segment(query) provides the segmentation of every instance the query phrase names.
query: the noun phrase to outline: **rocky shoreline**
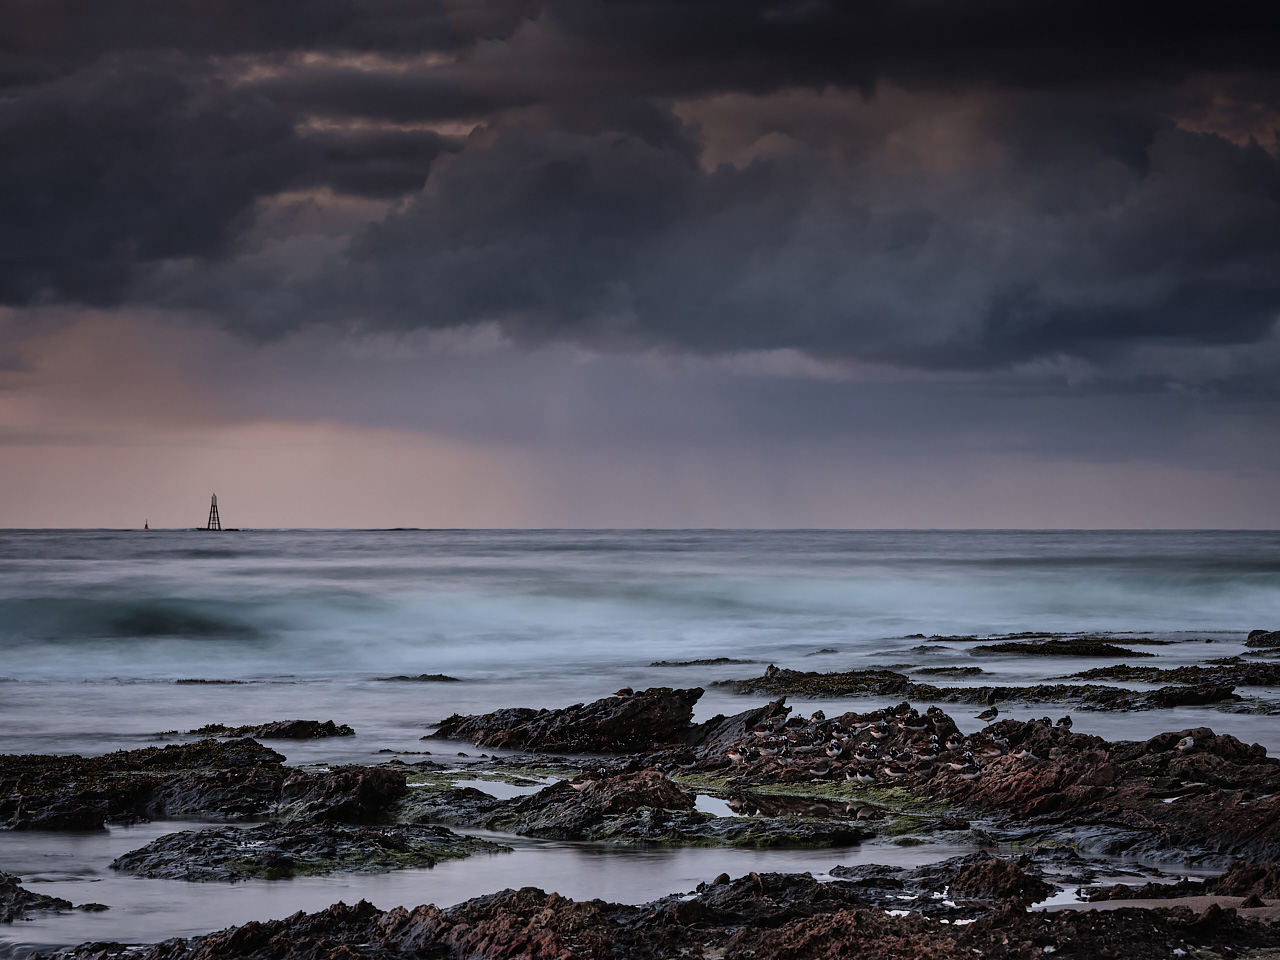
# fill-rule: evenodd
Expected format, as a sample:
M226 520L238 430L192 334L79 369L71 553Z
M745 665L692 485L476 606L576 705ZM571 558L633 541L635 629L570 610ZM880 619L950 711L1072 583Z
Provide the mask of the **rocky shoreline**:
M394 870L510 850L500 842L465 831L588 843L832 851L830 875L759 873L717 879L639 906L575 900L531 887L503 891L450 907L379 910L364 902L150 946L92 943L59 952L67 960L123 956L143 960L388 957L440 958L701 957L1228 957L1280 947L1280 929L1267 913L1280 891L1280 758L1204 726L1172 731L1141 741L1110 741L1073 731L1070 716L1014 721L993 705L1009 699L1125 709L1228 701L1235 686L1274 684L1276 665L1233 657L1190 668L1102 667L1074 678L1163 683L1151 692L1063 683L1056 700L1043 688L935 687L891 670L820 674L768 668L759 679L731 681L737 691L775 696L733 715L693 722L701 687L624 690L589 703L447 717L428 739L467 742L501 754L469 759L463 771L430 759L341 766L294 766L255 738L353 736L355 731L333 721L282 721L248 727L207 726L191 732L205 739L90 757L0 755L0 830L88 831L146 819L197 817L227 826L170 833L115 859L112 869L137 876L209 883ZM914 868L866 863L838 867L842 852L863 845L910 847L941 842L980 851ZM1205 882L1151 883L1140 869L1119 885L1118 856L1176 860L1221 872ZM69 902L36 894L1 875L0 922L73 907ZM879 709L803 716L786 699L815 694L903 698ZM1159 907L1041 911L1035 905L1078 888L1081 902L1159 901ZM985 726L967 735L939 703L981 704ZM1124 690L1125 701L1100 699L1094 690ZM1219 898L1192 911L1179 898ZM487 781L508 787L503 796L477 788Z

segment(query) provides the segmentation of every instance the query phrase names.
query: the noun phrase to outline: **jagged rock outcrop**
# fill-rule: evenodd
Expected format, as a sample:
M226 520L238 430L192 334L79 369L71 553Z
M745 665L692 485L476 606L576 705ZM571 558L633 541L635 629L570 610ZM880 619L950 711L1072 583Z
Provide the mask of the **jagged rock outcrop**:
M479 716L453 715L441 723L433 737L466 740L487 747L571 753L622 753L653 750L660 746L682 741L690 725L694 706L703 693L702 688L680 689L660 687L557 709L510 708Z

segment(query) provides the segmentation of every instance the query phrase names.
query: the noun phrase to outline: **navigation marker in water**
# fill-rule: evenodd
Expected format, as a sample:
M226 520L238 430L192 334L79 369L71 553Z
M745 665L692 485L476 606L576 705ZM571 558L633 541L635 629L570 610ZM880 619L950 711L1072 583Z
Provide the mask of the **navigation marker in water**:
M222 531L218 510L216 494L213 494L211 501L211 505L207 527L205 529L212 531Z

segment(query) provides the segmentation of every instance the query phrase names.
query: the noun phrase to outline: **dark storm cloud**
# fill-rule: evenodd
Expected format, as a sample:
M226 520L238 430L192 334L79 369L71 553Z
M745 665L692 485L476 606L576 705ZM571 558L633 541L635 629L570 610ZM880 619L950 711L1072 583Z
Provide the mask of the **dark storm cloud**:
M133 302L199 308L252 335L269 336L320 320L399 330L498 321L521 339L671 347L703 353L783 349L932 369L987 369L1067 357L1117 364L1138 347L1249 344L1269 338L1280 313L1280 166L1275 152L1239 135L1264 130L1280 57L1280 7L1237 0L1202 9L1109 3L899 0L872 3L547 0L317 2L270 4L0 0L7 27L0 55L0 141L0 302ZM284 242L266 258L252 233L263 199L313 187L400 203L307 269L272 273L290 257ZM965 135L981 141L975 160L947 134L914 166L893 153L900 132L858 120L858 103L895 85L916 97L971 98L980 114ZM748 98L758 120L736 165L706 162L715 109L686 124L674 102L728 94ZM848 114L768 116L767 97L798 89L824 92ZM483 127L464 141L429 128L465 119Z
M508 37L536 6L524 0L277 0L262 4L207 0L0 0L0 23L5 24L0 45L0 80L27 82L56 75L103 57L180 51L192 56L281 55L311 51L353 51L408 55L466 50L482 39Z
M266 99L229 86L184 62L137 63L112 61L0 101L0 285L0 301L18 303L66 299L95 305L125 300L130 283L144 266L175 257L220 258L249 223L255 202L285 189L327 185L339 191L377 197L396 196L422 187L433 159L451 143L429 131L358 131L342 135L296 130L297 115Z
M529 105L537 101L532 92L491 83L473 82L469 84L441 76L430 70L383 71L327 66L291 71L253 85L254 92L276 102L291 104L303 110L328 117L369 118L404 123L483 117L503 108Z
M619 130L592 136L524 130L507 133L442 170L437 183L404 211L367 230L352 247L349 271L333 275L319 299L357 309L391 327L446 326L499 318L520 336L668 344L705 352L786 348L935 368L984 368L1067 354L1103 360L1134 343L1231 344L1267 337L1280 311L1280 161L1256 144L1236 145L1218 137L1113 117L1077 125L1060 145L1063 124L1044 119L1006 134L1002 165L928 193L886 186L867 164L837 181L804 151L706 171L690 153L688 137L657 138Z
M248 102L203 85L171 66L149 69L121 63L82 73L0 102L0 186L0 297L11 303L52 297L105 303L120 298L137 264L173 256L217 256L237 230L237 220L256 198L288 185L301 158L289 117L266 101Z

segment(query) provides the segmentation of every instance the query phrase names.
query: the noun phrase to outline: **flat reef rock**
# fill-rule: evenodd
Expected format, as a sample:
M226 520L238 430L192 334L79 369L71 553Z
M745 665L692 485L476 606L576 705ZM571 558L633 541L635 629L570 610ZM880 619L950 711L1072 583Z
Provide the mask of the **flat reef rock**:
M253 878L280 879L308 875L381 872L408 867L430 867L445 859L456 859L482 852L502 852L511 849L480 839L462 836L440 826L356 826L331 823L286 823L244 828L231 827L171 833L118 858L111 864L112 869L148 878L231 882Z
M433 737L437 738L465 740L487 747L574 753L621 753L654 750L657 746L681 740L691 721L694 705L703 694L702 688L680 689L658 687L630 694L607 697L588 704L578 704L558 709L511 708L480 716L453 715L442 722Z
M1137 667L1124 664L1093 669L1072 675L1072 679L1156 682L1197 685L1208 684L1248 686L1280 686L1280 663L1249 661L1239 657L1228 657L1211 661L1206 665L1188 666L1166 669L1154 667Z
M980 704L1010 701L1037 703L1071 704L1083 709L1108 711L1153 709L1185 705L1201 705L1236 700L1231 680L1196 678L1195 682L1171 684L1154 691L1137 691L1112 685L1047 683L1028 686L983 686L943 687L913 681L906 675L890 670L875 669L825 673L781 669L771 665L761 677L717 682L741 694L755 693L817 698L840 698L858 696L900 697L937 703L952 702ZM941 670L982 670L978 668L935 668Z
M719 845L760 848L850 847L873 835L848 818L780 815L761 817L716 816L695 809L696 797L655 769L613 775L590 776L554 783L532 794L499 801L473 788L458 788L408 801L401 809L401 816L549 839L690 845Z
M1187 909L1091 911L1029 914L1014 905L962 927L909 912L902 916L863 905L864 895L856 884L840 881L820 883L808 875L752 874L734 881L724 876L689 897L673 896L640 906L576 901L531 887L507 890L444 909L432 905L382 911L363 901L276 921L245 924L202 937L170 940L141 950L117 944L89 944L63 952L63 960L102 960L127 953L134 960L331 960L354 957L450 960L623 960L663 960L683 956L762 960L821 958L972 960L975 956L1032 960L1050 956L1082 960L1166 960L1171 956L1235 954L1239 950L1280 945L1280 929L1213 907L1198 916Z
M264 724L230 727L220 724L211 724L188 732L195 735L225 737L250 737L260 739L295 739L299 740L351 736L355 735L355 730L346 724L336 724L331 720L324 721L310 720L271 721Z

